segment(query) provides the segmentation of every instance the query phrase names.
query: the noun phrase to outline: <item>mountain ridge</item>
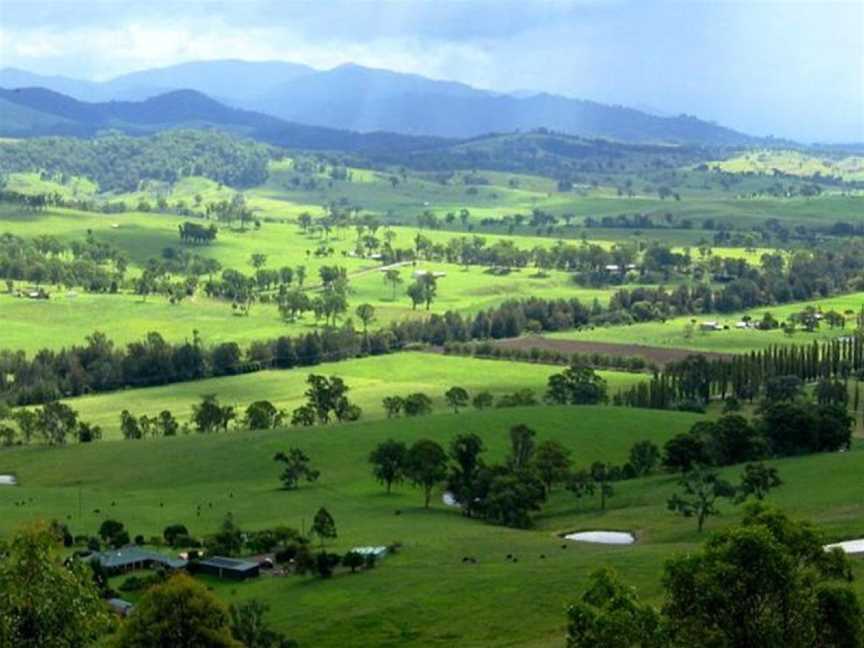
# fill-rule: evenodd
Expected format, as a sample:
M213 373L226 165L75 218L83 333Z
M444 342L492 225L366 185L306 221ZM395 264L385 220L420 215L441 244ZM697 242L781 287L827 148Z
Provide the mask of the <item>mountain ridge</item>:
M102 131L113 129L130 134L145 134L175 128L216 128L275 145L292 148L357 152L420 150L447 143L439 138L424 138L385 132L363 133L293 123L268 115L230 107L194 90L177 90L141 101L84 102L44 88L28 88L9 90L0 88L0 101L17 110L0 110L0 136L25 137L56 135L91 137Z
M0 69L0 87L41 86L83 101L143 100L181 89L196 90L234 108L249 110L301 124L366 133L381 131L411 135L456 138L472 137L495 131L506 132L544 128L582 137L597 137L630 142L720 145L748 145L764 140L691 116L660 116L632 108L538 92L519 96L475 88L466 84L347 63L328 70L279 61L253 62L228 59L187 63L129 73L101 83L58 77L42 76L11 68Z

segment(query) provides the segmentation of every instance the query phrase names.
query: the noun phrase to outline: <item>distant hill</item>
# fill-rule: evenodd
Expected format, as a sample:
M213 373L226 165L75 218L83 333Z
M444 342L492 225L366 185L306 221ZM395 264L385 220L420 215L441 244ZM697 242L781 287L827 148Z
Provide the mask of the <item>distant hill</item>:
M176 89L192 89L238 107L243 96L258 96L270 91L276 84L285 83L316 72L312 67L284 62L251 62L236 60L214 61L185 63L163 68L135 72L115 78L103 85L113 94L107 98L140 100Z
M464 84L348 64L324 71L291 63L224 60L190 63L132 73L100 84L61 77L43 77L12 69L0 70L0 88L43 87L85 101L140 100L180 89L193 89L234 107L264 113L289 121L337 129L365 132L382 131L415 135L457 138L473 137L487 133L546 128L573 135L643 143L676 143L710 145L759 145L763 140L690 116L667 116L645 111L541 93L504 94L473 88Z
M236 60L217 60L213 61L187 63L129 73L104 82L91 82L60 76L45 76L14 68L0 69L0 87L9 89L35 87L42 87L86 102L99 102L117 100L138 101L179 89L195 90L218 99L226 99L230 102L239 105L240 98L261 95L272 90L276 86L304 75L317 72L313 68L303 65L284 62L251 62Z
M754 143L759 139L689 116L663 117L628 108L546 94L522 96L505 95L478 90L464 85L354 66L343 66L333 70L300 77L258 98L244 101L246 107L294 121L331 127L336 126L362 131L385 130L410 134L465 138L493 132L506 132L544 128L584 137L613 139L627 142L678 143L713 145L738 145Z
M44 88L24 88L0 91L0 136L23 137L51 135L90 136L111 129L130 134L146 134L163 130L182 128L216 128L284 147L369 153L380 151L396 152L422 149L442 145L442 140L426 137L416 137L387 133L359 133L292 123L268 115L229 107L199 92L188 90L174 91L141 101L84 102Z

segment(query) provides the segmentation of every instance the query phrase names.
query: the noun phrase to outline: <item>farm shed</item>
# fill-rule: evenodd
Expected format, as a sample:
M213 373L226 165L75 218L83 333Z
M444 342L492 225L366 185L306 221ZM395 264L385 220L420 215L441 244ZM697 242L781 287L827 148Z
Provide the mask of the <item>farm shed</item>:
M373 555L377 558L382 558L388 553L387 546L366 546L364 547L355 547L351 549L351 552L359 554L364 556Z
M258 577L260 573L260 565L256 562L215 556L210 558L192 563L192 571L195 573L201 573L213 575L221 578L235 580L243 580Z
M715 321L705 321L700 324L700 330L705 331L719 331L723 330L723 326Z

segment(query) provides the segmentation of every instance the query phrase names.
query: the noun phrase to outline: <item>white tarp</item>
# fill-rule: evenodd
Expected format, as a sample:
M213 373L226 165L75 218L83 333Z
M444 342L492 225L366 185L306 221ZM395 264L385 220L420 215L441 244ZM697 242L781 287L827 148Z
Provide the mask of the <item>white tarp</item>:
M17 484L16 476L12 475L4 474L0 474L0 486L13 486Z
M355 547L351 549L351 552L363 555L374 555L377 557L381 557L387 553L387 546L368 546L366 547Z

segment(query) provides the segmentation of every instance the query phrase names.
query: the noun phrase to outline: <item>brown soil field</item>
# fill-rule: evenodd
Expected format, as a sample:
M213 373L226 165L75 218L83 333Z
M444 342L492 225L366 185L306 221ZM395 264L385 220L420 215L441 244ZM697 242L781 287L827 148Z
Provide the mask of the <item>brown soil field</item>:
M536 348L569 354L576 353L598 353L608 355L641 357L648 361L660 365L685 359L690 355L703 355L708 358L728 358L732 355L713 352L699 352L688 349L658 347L630 344L617 344L585 341L550 339L539 335L493 341L493 345L505 348L532 349Z

